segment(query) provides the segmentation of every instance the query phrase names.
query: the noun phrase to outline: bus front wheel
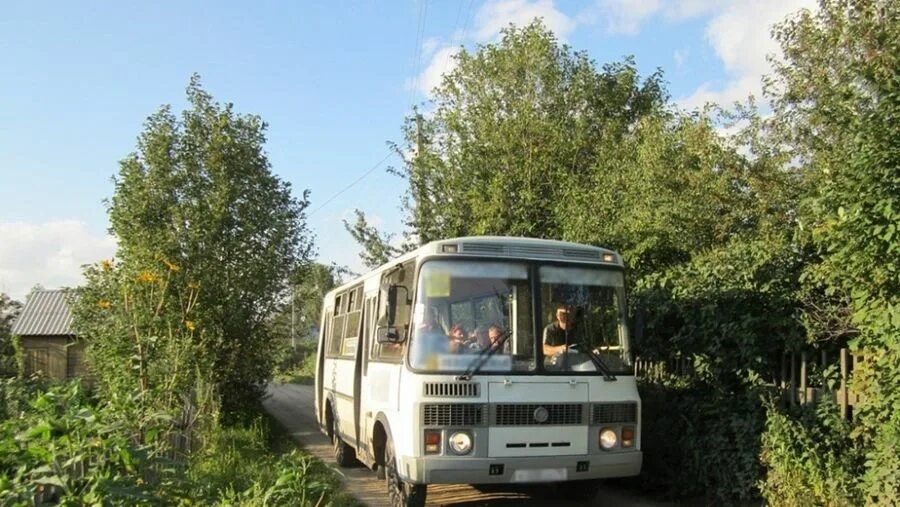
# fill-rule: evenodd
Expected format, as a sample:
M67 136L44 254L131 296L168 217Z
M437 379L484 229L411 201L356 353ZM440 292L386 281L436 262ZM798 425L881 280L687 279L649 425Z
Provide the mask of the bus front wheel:
M386 442L384 459L385 467L385 475L390 503L391 507L424 507L427 493L427 486L411 484L402 480L398 473L397 464L394 448L392 441L390 439Z

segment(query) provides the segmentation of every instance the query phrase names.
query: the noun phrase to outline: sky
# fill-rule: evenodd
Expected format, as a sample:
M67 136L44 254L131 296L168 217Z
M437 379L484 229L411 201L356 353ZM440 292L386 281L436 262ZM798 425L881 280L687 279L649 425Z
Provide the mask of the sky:
M50 288L81 284L81 266L115 256L116 242L110 233L104 200L111 197L119 160L132 153L144 120L164 103L182 110L189 77L198 72L204 87L220 102L232 102L237 112L260 115L269 125L266 149L274 173L299 193L310 189L309 225L315 236L318 260L362 271L358 248L341 223L360 208L382 231L398 234L403 231L400 202L405 182L386 170L401 163L387 143L400 141L403 120L417 104L427 110L430 92L452 65L454 52L496 42L500 30L511 23L521 26L539 17L567 45L587 52L599 65L633 55L643 75L662 69L674 101L687 110L711 101L726 104L760 93L760 78L771 69L765 55L777 55L777 45L770 37L770 25L802 7L813 8L814 0L397 0L393 1L289 2L0 2L0 291L20 300L37 284Z

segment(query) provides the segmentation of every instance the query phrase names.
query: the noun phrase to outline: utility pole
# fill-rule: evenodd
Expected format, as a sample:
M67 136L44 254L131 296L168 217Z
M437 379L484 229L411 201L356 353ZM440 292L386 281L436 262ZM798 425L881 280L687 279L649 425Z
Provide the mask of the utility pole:
M423 139L422 132L422 119L423 121L422 114L416 113L416 158L420 157L422 150Z
M295 328L295 308L296 290L296 286L292 284L291 299L291 341L292 349L296 351Z

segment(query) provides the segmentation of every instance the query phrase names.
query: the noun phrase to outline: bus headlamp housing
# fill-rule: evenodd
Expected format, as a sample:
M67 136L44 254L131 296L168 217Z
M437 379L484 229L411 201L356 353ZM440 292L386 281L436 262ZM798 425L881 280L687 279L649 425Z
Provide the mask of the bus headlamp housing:
M609 450L615 447L618 441L618 437L616 433L613 429L609 428L604 428L600 430L599 437L599 443L602 449Z
M472 449L472 438L468 431L458 431L451 434L448 440L449 449L455 454L462 455L468 454Z

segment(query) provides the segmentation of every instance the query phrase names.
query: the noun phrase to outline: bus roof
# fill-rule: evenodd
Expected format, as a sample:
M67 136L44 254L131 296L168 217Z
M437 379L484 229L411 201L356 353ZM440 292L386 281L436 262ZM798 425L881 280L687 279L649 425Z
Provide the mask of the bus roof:
M556 240L519 237L487 236L469 236L433 241L388 262L333 289L329 294L343 290L357 284L366 279L407 260L424 256L441 255L506 258L532 260L550 260L596 264L623 267L622 257L612 250L588 245Z

